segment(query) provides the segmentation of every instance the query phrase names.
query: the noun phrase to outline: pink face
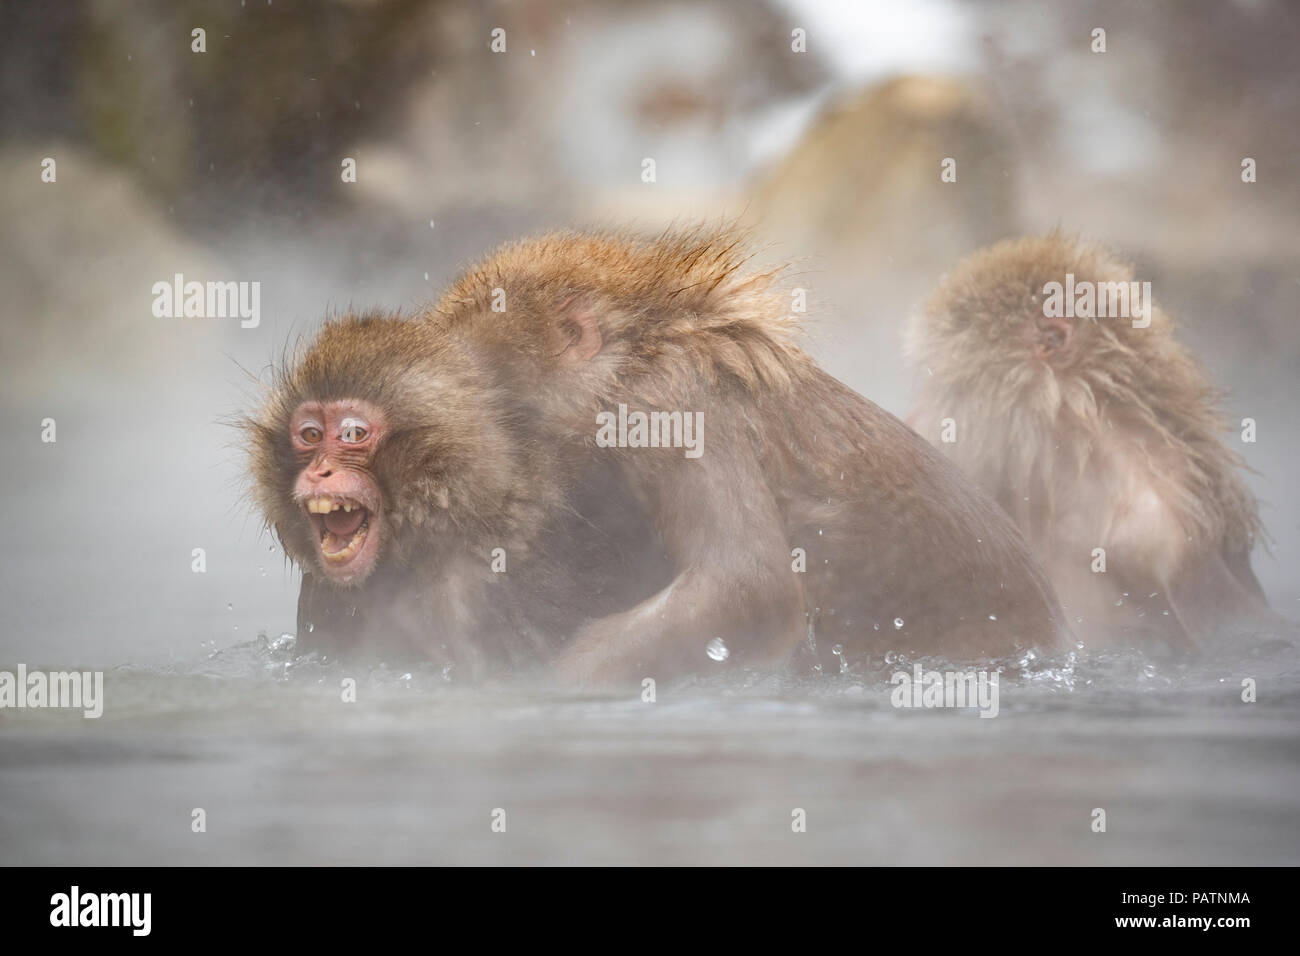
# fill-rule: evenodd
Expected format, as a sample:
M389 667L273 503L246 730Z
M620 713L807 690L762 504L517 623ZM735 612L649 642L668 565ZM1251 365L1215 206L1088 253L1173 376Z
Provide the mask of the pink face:
M338 584L357 584L371 572L379 554L382 500L371 466L373 454L384 433L385 422L379 409L361 400L341 400L323 403L307 402L299 407L290 420L292 444L302 468L294 489L294 501L302 506L315 531L320 569Z

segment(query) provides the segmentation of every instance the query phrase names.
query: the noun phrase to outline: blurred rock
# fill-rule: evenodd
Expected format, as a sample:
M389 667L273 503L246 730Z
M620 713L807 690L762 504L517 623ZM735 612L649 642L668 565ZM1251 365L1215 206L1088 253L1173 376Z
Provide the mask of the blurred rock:
M340 160L356 153L358 143L391 124L414 80L442 65L441 3L418 0L329 0L309 6L251 0L239 4L199 0L121 4L91 0L72 0L57 5L17 4L6 8L6 30L0 37L0 102L4 103L3 126L9 139L37 140L54 134L138 175L147 191L174 207L183 218L199 221L248 214L303 217L342 198ZM191 30L206 30L206 52L191 51Z
M973 81L939 76L904 76L853 94L822 113L787 156L762 177L755 190L751 213L765 234L795 254L815 256L830 271L845 271L859 278L918 271L928 276L973 249L1016 232L1014 155L988 100ZM956 182L941 182L941 161L950 157L956 160Z
M151 380L168 377L191 360L202 346L194 325L209 322L213 336L221 335L214 323L238 320L160 319L152 316L153 282L169 281L178 270L200 280L240 278L223 274L219 259L178 230L126 173L109 169L72 147L53 145L40 152L11 148L0 152L0 222L23 225L21 229L0 229L0 268L5 294L0 310L5 356L2 383L7 405L59 394L59 400L104 388L108 379L129 388L144 376ZM41 161L46 155L56 159L57 182L41 182Z
M544 4L455 8L460 56L415 92L390 162L385 187L396 197L426 194L434 205L464 203L469 197L485 203L529 203L556 209L556 218L621 222L633 218L645 229L679 216L697 218L738 206L751 162L751 137L755 123L792 102L811 95L828 81L825 66L816 54L794 54L790 48L791 20L767 0L745 3L743 18L729 0L688 2L557 0ZM507 53L488 53L485 41L494 25L507 30ZM655 160L655 183L642 182L642 162Z
M1019 0L985 8L985 76L1013 133L1022 164L1022 207L1028 229L1041 232L1058 225L1112 241L1132 252L1208 268L1234 261L1250 271L1260 259L1296 258L1300 253L1300 130L1296 107L1300 78L1300 7L1283 0L1240 0L1236 2L1091 0L1061 6L1054 17L1045 17L1035 0ZM1249 185L1241 181L1241 161L1247 156L1258 161L1258 182ZM1106 29L1106 53L1092 52L1091 32Z
M611 5L589 0L522 3L457 0L324 0L309 6L253 0L146 0L124 6L95 0L71 0L61 5L14 4L0 37L0 123L9 141L65 140L137 176L143 188L187 224L220 228L232 221L312 221L341 207L368 205L411 219L432 218L446 205L465 210L525 204L557 210L556 216L619 214L648 195L662 213L681 195L713 195L745 177L750 124L759 116L824 84L825 74L816 55L791 53L788 18L765 0L747 4L742 18L728 0L661 3L639 0ZM657 189L639 182L644 156L660 163ZM342 158L357 159L357 183L341 182ZM191 30L205 28L207 52L191 51ZM505 30L505 52L494 53L489 44L495 29Z

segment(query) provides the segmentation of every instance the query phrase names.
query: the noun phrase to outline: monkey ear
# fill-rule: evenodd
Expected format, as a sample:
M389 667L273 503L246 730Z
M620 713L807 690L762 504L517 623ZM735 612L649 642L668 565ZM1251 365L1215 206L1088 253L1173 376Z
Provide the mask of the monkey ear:
M1069 347L1074 331L1071 322L1063 317L1038 317L1035 322L1035 333L1034 352L1037 357L1050 361L1060 358L1062 353Z
M603 344L603 338L598 324L596 304L587 295L573 294L562 300L557 307L558 319L552 329L553 352L559 360L575 363L588 361L598 354Z

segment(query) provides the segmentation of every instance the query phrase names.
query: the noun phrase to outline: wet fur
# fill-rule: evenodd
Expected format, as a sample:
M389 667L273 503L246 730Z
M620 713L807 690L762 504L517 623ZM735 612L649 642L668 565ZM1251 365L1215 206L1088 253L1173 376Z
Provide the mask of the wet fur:
M751 267L742 234L702 228L645 239L629 235L557 233L505 246L465 273L432 308L409 317L350 316L328 322L315 341L281 372L251 430L256 499L290 555L305 568L299 631L329 631L335 647L397 643L432 657L444 653L476 673L506 662L549 661L567 678L584 683L715 669L703 646L720 636L732 651L726 667L778 665L802 644L830 662L829 647L841 642L851 658L895 648L973 658L1056 644L1065 630L1050 586L1006 516L909 428L822 372L796 344L798 328L776 270ZM311 573L313 554L286 493L294 478L285 450L287 417L301 400L349 396L373 400L387 411L391 428L372 464L386 503L387 551L371 580L352 592L328 587ZM598 448L595 415L618 407L704 412L704 455L693 461L676 448ZM508 573L489 571L490 551L507 551ZM791 571L794 547L807 550L807 574ZM490 311L496 289L505 290L506 312Z
M1098 244L1054 234L999 243L968 258L954 269L908 326L906 350L918 376L918 401L910 420L1006 508L1050 570L1074 626L1100 642L1125 629L1136 635L1156 633L1183 647L1201 646L1225 625L1273 620L1250 564L1250 554L1262 531L1256 500L1241 478L1242 458L1223 441L1228 428L1209 375L1177 339L1175 321L1156 305L1148 328L1133 328L1131 318L1069 319L1065 342L1043 319L1044 286L1073 272L1076 282L1130 282L1134 268ZM938 440L943 418L956 419L957 441L945 444ZM1090 571L1094 547L1107 548L1107 574Z

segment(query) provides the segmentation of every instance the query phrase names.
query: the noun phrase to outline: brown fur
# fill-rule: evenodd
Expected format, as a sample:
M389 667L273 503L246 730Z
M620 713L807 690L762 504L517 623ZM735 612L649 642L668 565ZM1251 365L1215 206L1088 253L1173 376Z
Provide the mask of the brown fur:
M1256 501L1238 474L1243 460L1221 440L1227 427L1208 375L1175 337L1175 323L1168 314L1152 306L1149 328L1134 328L1130 318L1044 319L1044 286L1073 272L1076 282L1130 282L1134 269L1097 244L1054 234L999 243L966 259L948 276L907 329L907 354L918 370L919 396L911 421L1005 507L1047 565L1076 629L1098 642L1127 627L1161 633L1177 643L1201 643L1230 615L1262 608L1262 593L1250 567L1250 553L1261 530ZM1092 548L1107 549L1107 574L1092 572ZM944 417L956 421L956 442L938 441Z
M292 556L306 567L299 630L327 619L336 647L381 637L429 654L442 649L477 672L499 660L551 659L567 678L587 682L780 663L807 637L826 651L839 642L850 657L896 649L969 658L1054 644L1063 629L1052 591L1006 516L904 425L823 373L795 343L797 328L773 271L749 267L740 234L703 229L646 238L559 233L505 246L456 281L433 309L409 319L365 317L334 320L280 378L252 433L258 502ZM390 544L370 580L345 592L316 580L286 492L296 477L282 447L285 420L299 401L347 395L386 408L392 432L379 446L372 465L385 501L385 538ZM680 448L601 448L595 442L597 412L628 408L704 413L704 454L689 460ZM731 652L725 666L709 661L704 645L721 637ZM499 546L509 555L506 574L489 571L489 553ZM795 547L807 551L807 573L791 570ZM496 289L505 291L506 311L490 311Z

